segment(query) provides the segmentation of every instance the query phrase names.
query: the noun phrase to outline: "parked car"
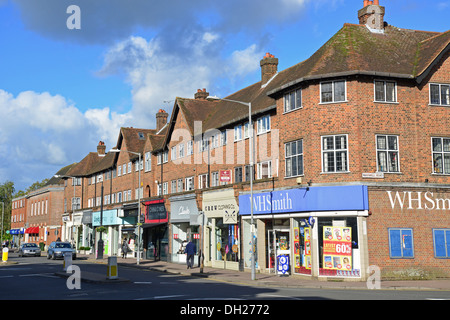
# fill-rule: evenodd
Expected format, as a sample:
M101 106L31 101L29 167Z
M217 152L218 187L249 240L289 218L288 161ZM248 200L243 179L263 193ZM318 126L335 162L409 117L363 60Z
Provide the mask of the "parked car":
M33 243L24 243L19 246L18 253L19 257L26 256L41 256L41 252L40 248L37 244Z
M64 253L68 252L72 253L72 259L75 260L76 258L76 251L69 242L52 242L49 246L47 252L47 259L53 258L52 259L54 260L58 258L64 258Z

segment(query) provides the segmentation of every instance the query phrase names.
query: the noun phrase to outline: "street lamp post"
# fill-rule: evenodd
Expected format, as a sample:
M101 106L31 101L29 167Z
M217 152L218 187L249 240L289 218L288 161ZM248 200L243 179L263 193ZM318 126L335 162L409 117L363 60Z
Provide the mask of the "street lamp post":
M254 231L255 233L253 214L253 181L254 161L253 157L254 147L254 136L252 120L251 114L252 112L252 107L251 102L245 102L228 99L212 96L208 96L207 99L211 99L232 102L248 106L249 130L250 139L249 140L249 151L250 173L250 189L251 195L250 199L251 203L251 260L251 279L255 280L255 246Z
M138 181L139 184L138 189L138 220L137 224L138 234L137 255L137 265L141 264L140 263L140 255L141 235L141 227L140 229L141 223L140 221L141 217L141 166L141 153L124 150L126 152L136 155L138 155L139 159L138 166L139 170ZM111 149L110 152L120 153L121 150L117 149Z

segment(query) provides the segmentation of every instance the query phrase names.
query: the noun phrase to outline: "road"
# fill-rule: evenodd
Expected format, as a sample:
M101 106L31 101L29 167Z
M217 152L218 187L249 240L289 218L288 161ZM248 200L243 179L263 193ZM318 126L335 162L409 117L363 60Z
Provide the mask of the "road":
M0 266L0 300L135 300L159 302L168 301L179 301L171 311L176 312L182 312L182 306L193 306L201 304L209 305L208 301L221 301L222 312L225 312L224 305L253 301L263 305L274 303L270 301L281 301L277 308L307 300L442 300L450 300L449 292L443 291L368 290L321 289L262 287L254 287L229 283L212 279L170 274L119 266L119 276L130 280L126 282L105 284L81 282L79 289L69 289L67 279L56 275L56 273L63 271L63 260L48 260L44 257L25 257L19 258L12 252L8 261L17 263ZM81 272L93 272L106 274L106 266L81 259L77 259L72 263L80 268Z

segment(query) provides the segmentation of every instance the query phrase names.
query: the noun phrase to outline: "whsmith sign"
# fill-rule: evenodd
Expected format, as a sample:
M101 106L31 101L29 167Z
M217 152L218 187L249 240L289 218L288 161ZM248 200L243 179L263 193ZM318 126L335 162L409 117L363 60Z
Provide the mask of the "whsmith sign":
M257 193L253 194L253 214L269 214L293 212L324 211L363 210L368 210L368 197L367 186L333 186L331 187L314 187L297 189L279 190L275 190L271 192ZM239 215L247 215L251 214L251 195L247 194L239 196Z
M400 192L386 191L392 208L393 209L397 208L410 210L415 209L440 210L450 210L450 198L446 198L429 191L425 192L414 191L406 191Z

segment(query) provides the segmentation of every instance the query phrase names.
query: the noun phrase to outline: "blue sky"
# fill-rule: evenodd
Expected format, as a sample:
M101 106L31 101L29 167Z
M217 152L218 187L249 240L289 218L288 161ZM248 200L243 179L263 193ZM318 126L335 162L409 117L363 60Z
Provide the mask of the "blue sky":
M240 0L215 1L207 0L171 0L167 1L137 0L0 0L0 144L0 183L9 180L14 182L17 190L25 189L34 182L50 177L62 167L81 160L88 152L95 151L99 140L105 141L108 150L116 145L120 126L155 128L155 112L162 108L170 113L176 96L191 98L198 88L206 88L211 95L225 96L260 80L259 61L267 51L279 58L278 70L283 70L308 58L346 23L358 23L357 11L363 7L363 0L274 0L270 1ZM425 1L421 0L379 0L386 9L385 22L401 28L442 32L449 30L450 0ZM81 11L81 30L69 30L65 24L70 15L66 11L70 5L77 5Z

